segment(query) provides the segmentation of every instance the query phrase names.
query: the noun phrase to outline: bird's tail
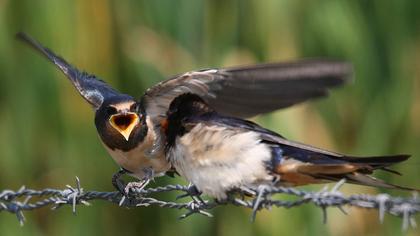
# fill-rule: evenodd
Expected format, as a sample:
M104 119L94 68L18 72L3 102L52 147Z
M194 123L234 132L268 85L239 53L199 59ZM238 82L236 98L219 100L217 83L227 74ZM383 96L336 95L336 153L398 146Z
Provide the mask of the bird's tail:
M354 157L338 155L329 155L323 151L323 153L293 148L295 147L283 147L283 160L279 162L274 171L280 175L280 182L294 186L316 183L322 183L344 179L350 183L369 186L380 187L413 191L419 191L418 189L410 188L387 183L370 175L376 170L381 169L395 174L402 175L398 172L387 168L394 164L407 160L411 156L407 155L377 156L375 157Z
M353 166L358 169L350 173L346 173L341 176L347 180L347 182L362 185L377 187L381 187L393 189L398 189L412 191L420 191L417 189L411 188L388 183L382 180L369 175L373 173L373 171L380 169L394 174L401 175L400 173L394 170L389 169L388 167L397 163L405 161L411 156L407 155L392 155L390 156L361 157L343 157L350 163L348 164ZM339 180L335 178L334 180Z

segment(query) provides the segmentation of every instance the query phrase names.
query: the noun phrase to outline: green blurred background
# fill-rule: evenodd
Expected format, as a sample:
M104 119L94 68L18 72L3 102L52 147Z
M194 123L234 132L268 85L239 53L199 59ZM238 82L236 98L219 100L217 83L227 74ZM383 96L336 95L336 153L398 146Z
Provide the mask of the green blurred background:
M96 0L60 1L0 0L0 189L16 189L23 185L33 188L60 187L74 183L75 176L79 176L85 189L113 191L110 180L117 167L99 142L93 123L93 113L62 74L43 58L13 38L17 31L26 31L75 65L99 76L121 91L140 97L145 89L172 75L194 69L298 59L308 57L329 57L346 59L354 64L356 81L331 93L329 99L320 100L256 118L257 122L292 139L329 149L355 155L378 155L410 152L414 158L394 168L404 173L402 177L381 173L377 175L395 183L420 188L420 166L420 1L381 0L315 1L292 0L270 1L203 1L104 1ZM329 209L329 222L323 226L321 211L313 206L306 206L290 209L274 209L259 213L255 223L249 222L250 210L233 207L222 207L213 211L214 219L197 215L182 221L176 220L182 211L156 208L123 209L109 203L97 201L90 207L78 207L77 217L73 215L69 206L54 212L46 209L26 213L27 223L21 228L14 215L0 212L0 235L117 235L269 235L274 234L321 235L401 235L401 220L387 215L383 225L379 223L376 211L349 209L349 215L345 216L335 209ZM383 190L347 185L342 190L347 193L376 193ZM184 181L165 177L157 180L156 185ZM390 191L395 195L410 196L406 192ZM418 235L420 231L411 229L407 234ZM321 189L320 185L308 189Z

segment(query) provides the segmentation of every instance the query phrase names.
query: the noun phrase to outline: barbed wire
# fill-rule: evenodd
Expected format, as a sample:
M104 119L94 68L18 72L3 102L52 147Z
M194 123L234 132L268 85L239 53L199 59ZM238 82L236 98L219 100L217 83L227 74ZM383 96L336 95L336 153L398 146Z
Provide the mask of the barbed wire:
M76 213L76 205L90 205L93 200L104 200L125 207L143 207L156 206L164 208L184 209L188 211L179 218L185 218L194 214L201 214L209 217L213 216L207 211L220 206L230 204L236 206L249 208L253 210L251 220L254 220L258 211L275 207L291 208L307 204L312 204L322 209L325 224L327 220L326 208L331 207L336 207L346 214L343 207L348 206L369 209L378 209L379 220L382 222L386 213L402 218L402 229L407 230L410 226L416 228L415 216L420 212L420 200L415 192L411 198L394 197L387 194L370 195L362 194L345 195L338 190L346 182L342 180L329 190L326 186L319 191L307 191L294 188L263 186L256 188L242 188L229 195L227 200L219 201L210 199L202 200L194 186L172 185L145 189L133 187L127 198L118 192L84 191L77 176L76 179L76 187L67 185L65 189L56 189L48 188L41 190L28 189L23 186L18 191L8 190L0 191L0 211L16 214L18 220L22 226L25 220L23 212L51 206L53 210L65 205L71 205L73 213ZM192 200L187 202L175 201L164 201L150 196L162 192L180 192L182 197L190 196ZM281 194L295 197L295 200L280 200L271 198ZM38 199L33 200L34 196Z

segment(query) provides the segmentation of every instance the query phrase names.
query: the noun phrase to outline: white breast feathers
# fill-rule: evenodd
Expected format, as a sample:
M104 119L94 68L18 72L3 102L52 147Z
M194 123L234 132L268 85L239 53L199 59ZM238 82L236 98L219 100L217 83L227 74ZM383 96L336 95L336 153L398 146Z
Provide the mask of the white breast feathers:
M241 131L219 126L207 126L204 124L198 124L192 130L181 137L177 138L174 146L169 153L169 158L179 173L205 194L220 199L226 198L226 191L242 186L246 186L251 187L263 183L270 182L272 179L266 168L265 163L271 160L271 152L269 147L265 144L260 142L259 134L251 131Z

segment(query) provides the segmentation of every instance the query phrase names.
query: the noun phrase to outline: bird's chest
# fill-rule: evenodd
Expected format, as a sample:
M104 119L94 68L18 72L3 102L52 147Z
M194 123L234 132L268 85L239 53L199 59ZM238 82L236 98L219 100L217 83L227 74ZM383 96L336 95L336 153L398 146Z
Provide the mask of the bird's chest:
M151 146L144 143L128 151L124 151L117 149L111 149L104 145L114 160L118 165L131 172L134 177L141 179L147 175L152 171L153 176L159 176L165 173L170 167L170 165L165 158L163 151L159 152L155 155L151 156L147 154Z
M199 190L208 195L221 199L225 198L228 190L245 185L248 186L267 181L272 179L267 170L265 164L271 157L271 153L268 146L260 142L259 136L253 132L238 132L234 130L216 126L208 126L197 124L191 131L176 139L175 145L171 149L169 153L169 159L172 164L180 174L196 186Z

